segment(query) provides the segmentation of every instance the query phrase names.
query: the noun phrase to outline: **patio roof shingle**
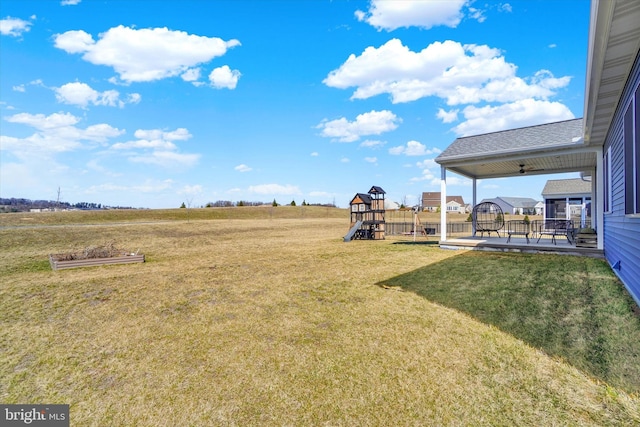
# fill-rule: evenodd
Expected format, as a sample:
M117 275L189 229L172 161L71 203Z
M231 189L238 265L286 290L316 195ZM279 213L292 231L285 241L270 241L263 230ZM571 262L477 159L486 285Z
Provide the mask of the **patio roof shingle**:
M595 169L597 158L597 148L585 145L583 141L583 118L569 120L458 138L434 160L448 170L469 178L484 179L515 176L576 172L590 173Z
M516 151L525 150L529 151L534 150L575 144L582 141L583 129L583 122L580 118L570 120L508 130L478 135L457 138L449 147L435 159L439 163L452 159L475 158L480 155L489 157L504 153L512 153Z

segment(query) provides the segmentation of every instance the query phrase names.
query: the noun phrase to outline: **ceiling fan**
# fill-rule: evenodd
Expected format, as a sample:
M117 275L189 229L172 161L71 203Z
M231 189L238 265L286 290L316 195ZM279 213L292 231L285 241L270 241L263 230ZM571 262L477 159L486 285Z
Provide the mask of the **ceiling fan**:
M545 170L543 169L534 169L531 167L529 167L525 168L526 165L524 164L519 164L520 170L519 168L519 173L522 174L524 174L528 172L543 171Z

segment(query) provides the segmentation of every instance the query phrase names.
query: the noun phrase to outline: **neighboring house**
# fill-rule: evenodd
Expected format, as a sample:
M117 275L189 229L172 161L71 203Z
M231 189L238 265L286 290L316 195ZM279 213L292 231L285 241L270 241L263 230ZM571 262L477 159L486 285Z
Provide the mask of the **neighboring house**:
M385 203L385 209L388 210L396 210L400 208L400 204L399 204L396 202L390 200L386 200Z
M422 192L422 211L434 212L438 211L438 210L442 204L441 197L441 192ZM453 201L457 203L457 205L462 206L463 214L466 210L466 206L462 196L447 196L446 200L448 204ZM455 211L458 214L461 208L457 207ZM449 211L449 206L447 206L447 211ZM455 204L450 206L456 206Z
M466 212L466 205L462 204L457 201L453 199L446 203L446 209L447 213L456 213L461 214Z
M542 192L544 200L544 219L562 219L573 220L574 225L579 226L590 226L591 222L591 212L592 180L581 178L573 179L548 180Z
M441 199L446 200L446 182L448 169L472 180L474 205L478 179L521 176L525 174L545 174L578 172L591 177L592 225L597 234L597 247L640 307L640 204L640 0L592 0L587 67L584 118L459 138L435 159L441 166ZM442 241L446 243L446 215L441 215Z
M516 215L538 215L542 214L542 210L539 204L540 202L532 198L514 197L498 197L490 199L484 199L480 202L492 202L500 206L503 212Z

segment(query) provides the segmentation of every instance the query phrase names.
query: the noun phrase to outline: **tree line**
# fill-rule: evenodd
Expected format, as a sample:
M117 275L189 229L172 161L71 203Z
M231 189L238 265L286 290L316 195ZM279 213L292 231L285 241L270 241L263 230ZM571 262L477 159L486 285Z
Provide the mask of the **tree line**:
M131 207L111 206L105 206L100 203L86 202L80 202L74 203L46 200L34 200L23 198L0 198L0 212L27 212L32 209L63 209L97 210L106 209L132 209Z

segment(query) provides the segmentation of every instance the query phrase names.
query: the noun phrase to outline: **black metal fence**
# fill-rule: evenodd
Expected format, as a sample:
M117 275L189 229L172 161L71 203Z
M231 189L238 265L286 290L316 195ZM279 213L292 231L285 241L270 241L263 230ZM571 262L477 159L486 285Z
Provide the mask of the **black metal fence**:
M388 235L393 235L412 234L414 230L414 226L413 222L387 222L385 225L385 233ZM446 224L446 231L448 235L458 234L459 235L472 235L472 222L452 222ZM415 230L421 233L424 229L427 235L441 235L441 224L438 222L429 222L420 224L421 229Z

